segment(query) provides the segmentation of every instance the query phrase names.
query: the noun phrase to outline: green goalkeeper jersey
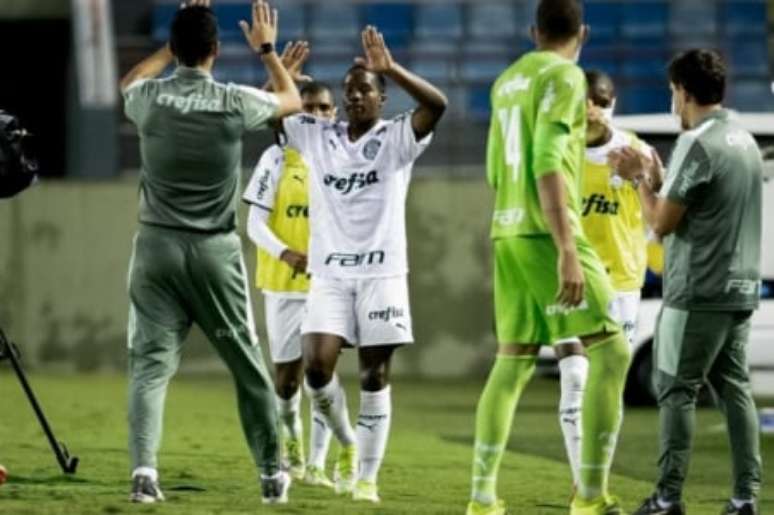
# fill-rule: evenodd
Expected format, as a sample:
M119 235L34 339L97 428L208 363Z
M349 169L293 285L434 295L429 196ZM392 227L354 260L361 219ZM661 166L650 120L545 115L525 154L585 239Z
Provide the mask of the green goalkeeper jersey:
M539 201L537 180L548 172L557 171L561 173L566 187L570 222L575 235L582 235L580 219L580 182L585 146L586 106L586 81L582 70L574 63L553 52L535 51L523 56L500 75L493 86L491 94L492 115L487 150L487 179L496 192L491 234L493 239L518 236L550 234ZM551 144L535 136L550 124L551 132L567 135L566 144L554 151L560 158L559 170L544 170L536 161L537 153Z

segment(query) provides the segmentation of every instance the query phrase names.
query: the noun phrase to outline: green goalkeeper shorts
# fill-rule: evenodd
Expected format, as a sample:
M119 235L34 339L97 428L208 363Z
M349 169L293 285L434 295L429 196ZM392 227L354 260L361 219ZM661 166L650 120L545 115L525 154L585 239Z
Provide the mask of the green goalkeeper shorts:
M567 308L557 303L556 299L559 289L558 264L558 253L551 236L530 236L499 239L494 241L495 261L494 291L497 340L501 344L551 344L563 339L619 331L620 327L609 313L609 307L614 297L614 292L608 276L600 259L586 240L577 240L578 253L585 281L583 302L577 307Z

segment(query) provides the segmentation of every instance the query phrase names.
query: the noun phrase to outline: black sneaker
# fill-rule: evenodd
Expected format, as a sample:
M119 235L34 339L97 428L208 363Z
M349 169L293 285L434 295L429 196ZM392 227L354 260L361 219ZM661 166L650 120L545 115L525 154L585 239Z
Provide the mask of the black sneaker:
M158 482L154 481L147 475L137 474L132 481L132 488L129 500L134 503L153 503L163 501L165 500L163 493L159 487Z
M658 501L658 495L654 493L652 496L644 500L642 504L632 515L685 515L685 510L683 502L674 502L667 508L662 508Z
M753 503L744 503L741 507L737 508L730 500L721 513L721 515L758 515L757 506Z
M288 492L291 482L291 477L285 470L281 470L273 476L269 477L261 475L262 502L265 504L284 504L288 502Z

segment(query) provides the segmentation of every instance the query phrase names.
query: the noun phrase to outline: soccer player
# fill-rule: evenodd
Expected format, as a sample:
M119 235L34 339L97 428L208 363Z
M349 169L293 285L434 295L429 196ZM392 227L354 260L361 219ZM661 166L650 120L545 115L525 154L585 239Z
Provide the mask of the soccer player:
M283 127L290 146L298 149L310 167L310 227L309 268L312 278L303 325L305 378L310 395L341 445L335 476L337 493L351 493L355 500L378 502L377 475L385 452L391 417L391 398L389 382L390 360L396 346L413 342L407 283L408 272L405 229L405 202L413 164L430 142L432 133L448 102L438 89L395 62L381 34L371 26L361 32L365 58L359 58L344 78L344 104L348 122L335 122L306 114L283 119ZM360 364L360 410L355 433L348 418L345 394L334 372L340 352L347 345L357 346ZM389 77L415 99L418 105L413 111L386 121L380 117L386 97L384 76Z
M599 256L611 280L615 295L610 310L612 317L620 323L631 346L635 334L640 298L647 263L646 246L646 229L636 185L624 179L608 164L608 157L612 151L626 147L635 148L649 156L650 148L632 133L621 130L611 125L616 98L614 85L611 78L603 72L591 70L586 72L587 103L586 151L582 174L581 207L581 223L587 239ZM582 400L588 371L588 362L581 344L576 339L566 342L559 342L553 346L558 359L561 376L561 390L559 417L575 485L579 483L579 474Z
M259 248L256 284L263 291L267 331L271 356L275 366L275 389L283 435L283 453L289 464L293 479L303 479L309 484L333 487L333 483L325 476L325 461L332 432L312 403L312 422L310 430L310 457L308 466L305 462L303 446L303 429L300 410L301 400L300 386L303 376L301 336L301 325L310 279L306 272L308 242L309 238L308 167L296 149L278 144L268 148L261 157L242 198L250 205L248 219L248 234ZM337 111L332 91L327 85L317 82L307 82L300 89L303 112L333 122Z
M199 325L234 376L241 422L252 456L261 474L262 497L265 503L286 502L290 477L280 470L276 410L270 378L262 359L255 332L239 236L235 232L243 133L262 129L269 119L301 110L297 88L274 50L278 15L260 0L252 5L252 24L240 23L250 46L259 55L276 86L276 93L267 93L256 88L215 82L209 74L218 53L217 22L207 0L195 0L177 12L172 23L169 45L135 66L121 81L127 117L138 126L142 158L139 221L129 272L129 444L133 479L130 501L150 503L165 499L158 485L157 459L167 384L179 365L183 341L193 322ZM178 65L172 77L154 80L174 58Z
M533 374L539 346L579 336L589 359L589 377L584 395L586 410L582 419L582 444L578 491L571 505L571 514L620 514L618 502L607 494L607 479L622 414L622 394L630 353L623 333L607 309L615 295L604 267L583 234L581 225L580 184L586 132L586 87L584 74L576 64L588 30L582 23L582 8L578 0L542 0L537 7L537 25L531 29L538 49L523 56L499 76L492 89L492 116L488 144L487 167L488 182L495 188L495 206L491 235L494 241L495 267L494 276L496 328L499 350L477 408L471 499L467 514L504 514L506 505L496 495L497 475L520 394Z
M621 174L640 180L640 195L652 229L664 239L666 258L663 307L659 317L654 350L654 372L660 411L660 437L659 476L654 494L635 512L639 515L684 515L682 492L690 457L697 394L705 380L713 387L726 419L732 454L734 483L732 496L722 514L752 515L757 513L756 499L760 489L761 465L757 412L751 393L746 355L751 315L759 304L762 208L762 155L754 139L722 105L726 83L726 65L718 53L700 49L678 55L668 66L673 110L679 116L684 133L679 137L662 187L663 168L656 158L652 166L644 165L637 153L623 148L612 157Z

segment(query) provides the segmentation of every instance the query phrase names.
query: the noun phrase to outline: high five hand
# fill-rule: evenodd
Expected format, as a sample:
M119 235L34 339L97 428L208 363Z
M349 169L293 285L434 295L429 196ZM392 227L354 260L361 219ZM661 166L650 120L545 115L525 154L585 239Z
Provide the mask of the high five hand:
M278 22L278 10L270 8L269 4L262 0L254 0L252 7L252 26L243 20L239 22L241 28L250 47L255 51L259 51L262 45L269 43L273 45L276 43Z
M211 0L189 0L191 1L181 3L180 5L180 9L185 9L185 8L197 6L201 6L209 8L211 3Z
M365 57L359 57L355 59L356 64L360 65L371 71L378 73L385 73L390 71L393 67L395 62L385 42L383 35L373 26L368 25L362 32L361 36Z
M283 64L295 82L308 82L313 79L309 76L302 73L302 68L310 53L308 41L287 42L280 57Z

